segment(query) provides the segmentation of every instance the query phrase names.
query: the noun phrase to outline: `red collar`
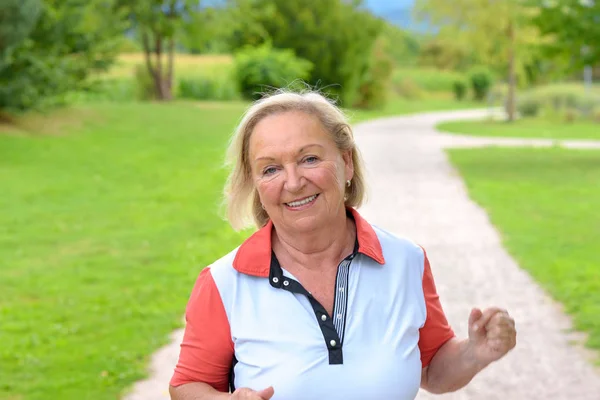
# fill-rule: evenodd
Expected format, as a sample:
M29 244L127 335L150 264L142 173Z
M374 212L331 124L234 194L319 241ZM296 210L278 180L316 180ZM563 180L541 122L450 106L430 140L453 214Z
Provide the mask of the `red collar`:
M272 249L271 244L271 235L273 227L272 221L269 220L267 224L256 232L245 241L242 244L238 250L233 263L233 267L238 271L245 274L261 277L268 277L269 275ZM371 258L380 264L385 263L380 243L376 234L371 225L364 219L359 214L354 208L348 208L351 212L354 219L357 231L357 237L359 245L358 252L363 254Z

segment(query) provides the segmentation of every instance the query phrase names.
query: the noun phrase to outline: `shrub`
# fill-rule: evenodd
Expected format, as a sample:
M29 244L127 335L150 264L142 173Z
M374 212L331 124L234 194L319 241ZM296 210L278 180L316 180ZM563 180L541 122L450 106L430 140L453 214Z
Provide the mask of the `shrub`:
M542 103L534 96L525 96L517 100L517 110L522 117L534 117L538 115L542 107Z
M392 74L393 66L393 61L389 55L388 44L386 37L380 37L375 43L370 59L370 61L362 77L357 100L354 104L355 107L362 108L379 108L385 105L388 96L389 88L389 82Z
M468 85L466 81L462 79L458 80L455 80L453 84L453 90L455 99L460 101L463 100L467 93Z
M475 99L479 101L483 101L487 96L493 84L493 76L491 72L487 68L483 67L476 67L471 70L469 74L469 78L474 95Z
M95 102L101 102L105 101L110 102L124 102L136 100L136 86L134 81L130 78L113 78L111 79L103 79L91 82L86 88L73 92L69 94L68 102L80 103Z
M597 107L593 109L595 110L592 110L591 117L592 121L600 124L600 106Z
M219 75L215 74L211 76L188 76L179 80L178 97L187 99L204 100L213 100L222 101L235 100L240 98L239 90L234 79L226 74Z
M423 97L423 91L415 81L410 78L404 78L400 80L395 82L394 83L394 90L398 95L407 99L418 99Z
M135 97L139 100L152 100L156 98L156 90L153 78L145 65L141 64L137 64L134 70L135 86Z
M241 92L244 97L248 99L257 99L261 97L261 93L268 89L276 89L290 86L295 81L308 79L312 67L312 63L306 60L296 57L293 51L288 49L281 50L272 48L269 43L256 47L247 47L235 54L235 76Z
M570 107L566 109L565 109L562 114L563 118L566 123L572 123L579 119L581 115L579 111L575 108Z

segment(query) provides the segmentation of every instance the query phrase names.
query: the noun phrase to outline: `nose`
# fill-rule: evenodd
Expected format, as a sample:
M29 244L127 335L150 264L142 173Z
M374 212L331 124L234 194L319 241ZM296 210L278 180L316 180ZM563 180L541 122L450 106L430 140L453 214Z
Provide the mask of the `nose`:
M290 192L299 192L303 187L305 183L305 179L296 165L288 165L286 169L285 185L285 189Z

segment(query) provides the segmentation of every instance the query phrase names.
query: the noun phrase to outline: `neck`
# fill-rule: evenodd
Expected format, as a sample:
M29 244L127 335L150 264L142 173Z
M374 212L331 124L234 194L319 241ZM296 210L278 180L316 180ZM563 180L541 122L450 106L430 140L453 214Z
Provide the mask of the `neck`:
M273 248L278 258L284 258L287 264L291 262L306 269L319 269L324 265L335 263L336 266L341 260L352 252L354 247L356 231L353 221L347 216L344 208L342 214L333 221L327 224L321 229L300 234L287 232L283 230L273 230Z

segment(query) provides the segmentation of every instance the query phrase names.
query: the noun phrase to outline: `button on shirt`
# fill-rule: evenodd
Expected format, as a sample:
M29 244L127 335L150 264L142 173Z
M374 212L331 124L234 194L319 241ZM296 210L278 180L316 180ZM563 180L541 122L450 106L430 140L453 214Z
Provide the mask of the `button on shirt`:
M353 209L348 210L356 225L357 239L353 253L340 262L337 273L333 315L329 317L326 311L278 261L271 249L272 222L247 239L240 247L202 271L192 292L186 311L186 327L178 363L170 383L174 386L192 382L204 382L223 392L245 386L258 391L272 385L275 391L273 399L305 399L328 398L359 399L414 399L419 388L422 368L428 365L438 349L454 336L441 307L425 251L420 246L369 224Z

